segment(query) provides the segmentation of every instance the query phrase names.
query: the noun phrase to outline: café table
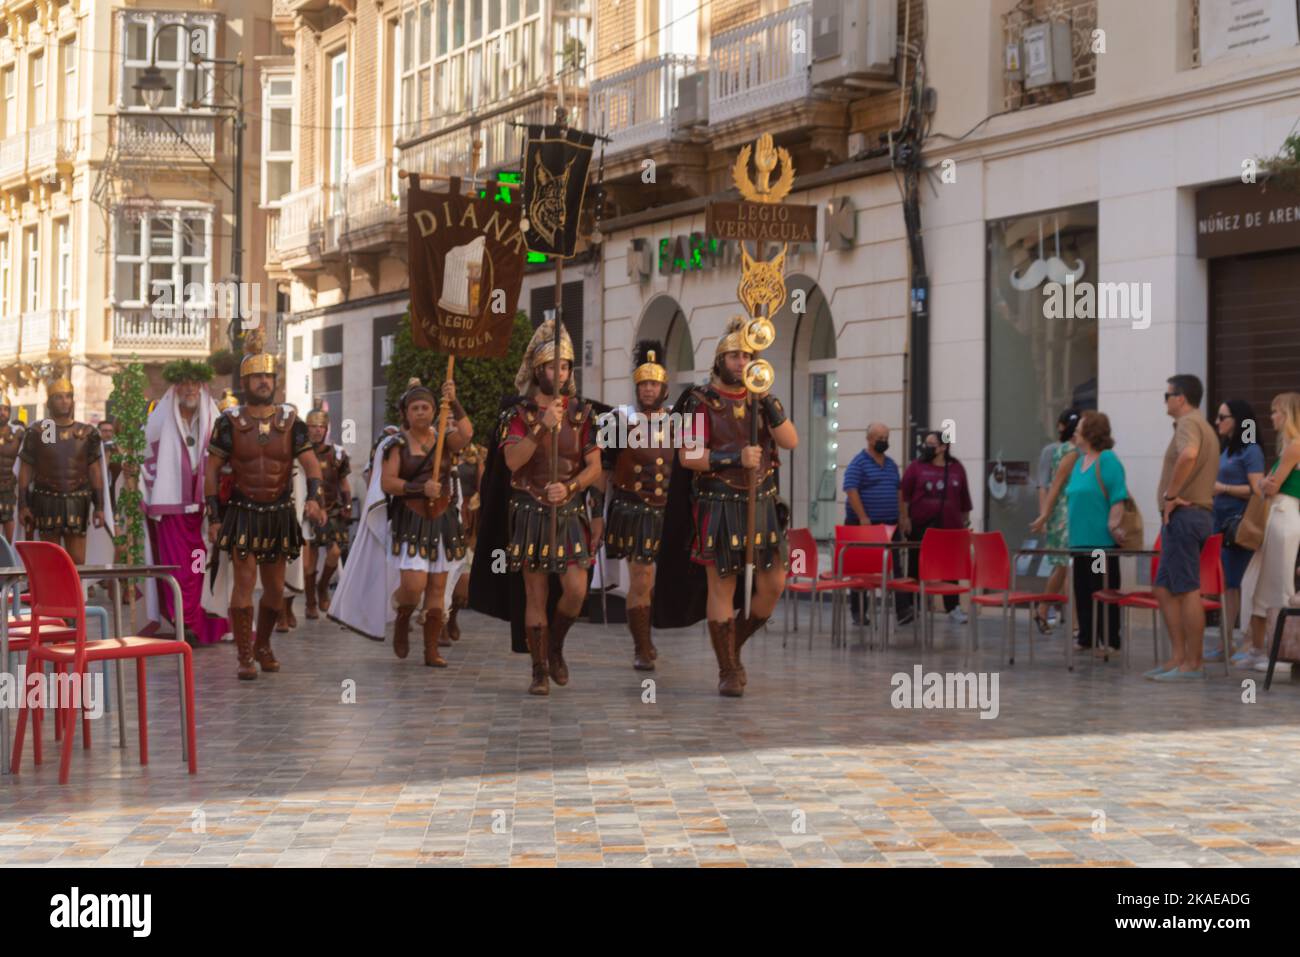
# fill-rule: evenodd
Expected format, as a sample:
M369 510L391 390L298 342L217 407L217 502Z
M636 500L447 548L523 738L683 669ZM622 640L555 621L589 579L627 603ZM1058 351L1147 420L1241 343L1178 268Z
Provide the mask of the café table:
M175 565L136 565L110 564L76 566L83 583L109 582L112 600L111 615L114 637L125 637L122 622L121 582L137 578L153 578L163 580L170 586L174 602L174 621L181 623L178 633L182 633L184 618L183 594L173 574L180 569ZM124 706L124 683L121 660L114 660L114 679L117 701L119 747L126 748L126 710ZM8 709L0 706L0 775L10 774L10 730ZM8 593L24 579L26 574L22 568L0 568L0 607L7 609ZM185 711L184 662L178 655L178 686L181 702L182 757L188 760L187 717ZM6 614L0 617L0 661L8 670L8 631Z
M1017 549L1012 555L1012 566L1011 591L1017 590L1017 560L1021 555L1032 556L1055 556L1067 558L1067 579L1065 592L1069 599L1062 618L1062 622L1067 634L1066 647L1066 662L1068 670L1073 671L1073 660L1074 640L1072 634L1075 598L1073 584L1073 567L1076 557L1094 558L1100 552L1106 556L1131 557L1151 557L1161 554L1157 549L1124 549L1116 547L1058 548L1042 548L1030 547ZM1123 639L1126 650L1130 645L1131 636L1125 635ZM1030 640L1031 662L1033 651L1032 636Z

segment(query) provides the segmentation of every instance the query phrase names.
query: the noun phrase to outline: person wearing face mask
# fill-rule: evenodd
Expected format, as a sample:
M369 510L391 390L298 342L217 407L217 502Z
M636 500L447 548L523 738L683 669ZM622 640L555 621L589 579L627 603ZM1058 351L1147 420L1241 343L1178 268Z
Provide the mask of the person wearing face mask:
M866 447L853 458L845 472L842 487L846 494L846 526L881 525L895 525L894 540L902 539L902 531L898 526L902 502L900 469L894 459L888 455L890 431L884 423L874 422L867 427ZM899 623L906 624L912 620L912 594L897 592L895 600ZM854 590L850 596L852 619L855 624L861 624L861 594ZM897 568L901 556L896 555L894 560Z
M931 431L925 434L919 458L910 463L902 478L900 526L909 541L921 541L927 528L958 529L968 527L972 507L967 476L963 464L951 455L950 446L939 431ZM956 595L944 595L944 605L951 619L959 624L965 624L968 619ZM909 550L908 577L915 577L919 572L919 550Z
M1030 526L1030 530L1036 533L1046 532L1045 548L1062 549L1068 545L1068 505L1065 489L1078 456L1072 440L1080 418L1080 412L1072 407L1061 412L1057 422L1058 442L1053 447L1046 471L1050 479L1040 486L1040 513ZM1044 589L1045 594L1060 594L1065 584L1068 567L1068 557L1054 555L1047 557L1052 569ZM1033 617L1041 633L1050 634L1051 626L1047 617L1048 605L1042 604L1037 607Z

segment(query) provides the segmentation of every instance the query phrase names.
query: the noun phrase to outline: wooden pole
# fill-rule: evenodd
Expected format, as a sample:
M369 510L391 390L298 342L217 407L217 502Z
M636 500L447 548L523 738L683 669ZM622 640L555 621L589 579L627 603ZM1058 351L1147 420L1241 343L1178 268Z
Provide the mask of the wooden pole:
M561 361L561 335L563 320L562 293L563 287L563 255L555 254L554 326L553 331L553 370L552 383L554 391L553 398L558 398L560 394L559 373ZM551 484L558 482L560 431L564 425L562 420L552 434L551 459ZM553 563L557 558L558 530L558 506L552 502L551 509L549 535L550 558ZM566 113L563 106L556 106L556 126L562 130L565 125Z
M450 401L444 396L441 401L435 450L432 478L435 484L440 481L440 468L445 439L447 421L450 410ZM438 498L429 500L430 510L435 517L445 510L446 506L440 494ZM453 381L454 362L455 355L448 355L445 381Z

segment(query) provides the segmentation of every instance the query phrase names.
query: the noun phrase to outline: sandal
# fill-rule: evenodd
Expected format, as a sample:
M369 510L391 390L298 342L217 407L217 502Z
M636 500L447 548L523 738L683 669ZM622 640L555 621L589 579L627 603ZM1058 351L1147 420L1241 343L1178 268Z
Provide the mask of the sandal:
M1037 626L1040 634L1047 635L1052 633L1052 627L1045 617L1040 613L1034 613L1033 619Z

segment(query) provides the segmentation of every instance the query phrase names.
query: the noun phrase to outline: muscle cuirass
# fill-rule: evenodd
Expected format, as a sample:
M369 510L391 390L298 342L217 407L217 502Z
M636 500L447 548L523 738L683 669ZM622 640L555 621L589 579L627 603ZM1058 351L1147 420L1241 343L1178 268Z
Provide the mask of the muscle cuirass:
M35 487L40 490L64 493L86 490L90 487L89 474L89 448L92 434L98 434L92 425L75 422L68 426L58 426L55 431L56 442L35 441ZM43 428L44 423L37 423L36 428Z
M743 392L737 398L716 389L698 389L693 392L699 402L699 408L707 417L710 451L738 452L750 443L750 415L759 415L758 445L763 449L757 475L760 484L773 472L775 464L774 445L770 430L757 405L748 406ZM748 490L749 470L738 465L707 474L738 490Z
M321 504L327 513L337 510L342 505L342 484L344 480L342 474L343 456L333 444L314 448L321 470Z
M634 448L628 447L620 450L615 461L613 480L614 488L636 494L647 504L655 506L665 506L675 451L671 447L671 436L665 424L659 424L657 437L652 437L650 424L648 420L644 428L635 428L629 424L628 433L638 435L638 443L647 447ZM641 418L653 413L640 413Z
M297 415L291 410L286 412L278 410L266 419L254 419L246 409L241 409L238 415L233 417L233 450L230 458L236 489L246 498L257 503L270 503L280 501L290 490L294 461L293 446L293 425Z
M405 482L417 481L423 484L432 478L435 459L435 455L427 455L416 448L408 437L406 443L400 447L399 477ZM444 440L439 473L439 484L442 493L450 497L452 490L451 458L452 454L448 445ZM426 501L422 496L406 496L408 501Z
M9 424L0 427L0 492L11 492L16 486L16 478L13 469L21 445L22 433Z
M588 404L570 398L559 429L559 454L556 480L567 485L575 480L585 466L582 444L583 432L591 412ZM529 461L511 475L511 485L515 490L527 492L542 504L549 504L544 490L551 481L551 460L553 444L553 433L543 430L540 435L537 447ZM518 408L529 431L542 420L542 413L534 402L529 401ZM563 502L569 501L574 495L568 494Z

